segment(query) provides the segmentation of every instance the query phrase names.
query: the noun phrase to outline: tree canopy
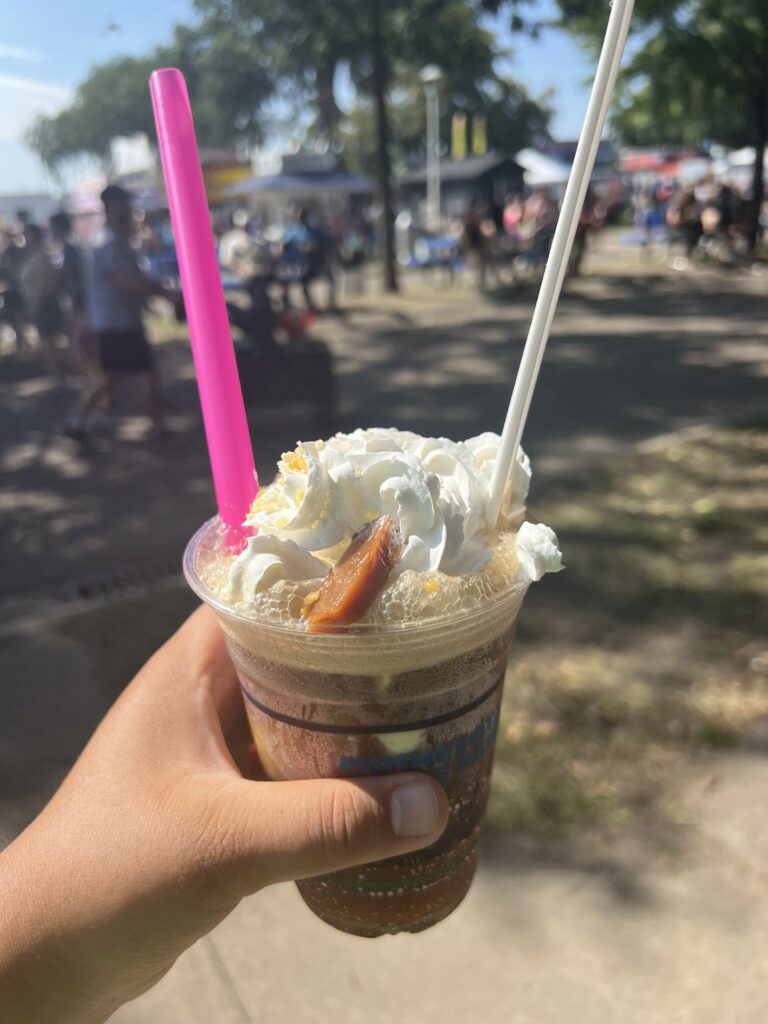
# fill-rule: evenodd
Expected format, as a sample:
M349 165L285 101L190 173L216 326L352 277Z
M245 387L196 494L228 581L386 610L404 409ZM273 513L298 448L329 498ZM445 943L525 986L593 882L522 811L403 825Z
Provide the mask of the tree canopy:
M150 132L152 115L146 97L147 81L153 66L152 59L126 57L115 59L94 69L77 89L72 105L55 116L43 116L37 119L28 132L28 143L47 165L53 168L73 157L83 154L105 157L108 153L110 143L115 134L130 135L140 132Z
M441 91L451 102L444 107L448 118L450 109L486 115L490 142L506 149L527 143L534 133L545 130L549 112L529 97L521 85L503 79L494 68L498 53L493 32L483 26L483 16L513 4L478 0L391 0L382 6L382 39L387 63L389 99L398 121L392 125L395 155L415 153L423 146L424 128L423 94L416 75L420 67L435 62L445 75ZM279 0L196 0L197 10L250 34L263 49L276 80L291 88L293 98L303 102L315 113L310 134L333 145L343 141L357 164L372 164L375 127L372 123L373 71L371 5L367 0L306 0L300 5L285 4ZM355 89L353 110L340 109L338 83L343 68Z
M263 136L259 114L263 104L273 94L274 84L268 66L258 61L253 40L235 31L232 26L210 20L193 29L178 26L170 43L145 57L120 57L93 68L77 89L71 106L56 115L39 117L30 128L27 138L31 147L50 168L57 169L72 159L84 155L107 159L112 138L143 132L154 139L154 124L148 88L148 76L156 67L175 66L184 72L194 109L198 137L202 145L227 145L238 137L260 142Z
M343 145L354 169L375 170L382 202L385 273L388 288L396 288L392 226L391 161L419 149L424 130L423 100L415 83L418 69L429 63L439 64L445 76L446 91L459 109L486 114L492 142L524 144L533 132L546 125L547 114L526 96L521 87L504 81L496 72L493 34L483 28L483 16L514 5L503 0L305 0L300 4L286 4L280 0L196 0L197 9L258 38L277 80L292 84L296 97L306 100L316 112L312 132L332 146ZM355 92L355 106L346 118L340 109L337 88L340 69L346 70Z
M153 68L165 65L179 66L187 78L200 142L209 145L230 145L237 139L260 143L267 133L269 101L279 95L307 111L309 140L347 148L353 165L372 169L376 134L372 111L373 71L370 43L370 5L364 0L309 0L299 5L270 0L195 0L201 21L193 27L177 27L170 43L143 57L120 57L94 67L76 91L72 105L57 115L40 117L28 132L28 141L44 162L54 169L83 154L106 159L113 136L155 132L146 81ZM508 151L526 144L535 134L545 131L549 112L529 96L519 84L504 79L494 70L498 53L492 32L481 25L481 15L504 6L496 2L421 0L383 5L382 34L388 60L388 97L397 117L393 129L393 152L398 161L423 155L424 102L416 71L431 61L443 69L443 135L446 139L452 111L486 116L490 147ZM352 109L341 110L338 95L342 67L355 88Z
M709 140L736 147L751 145L756 147L753 194L763 195L762 156L768 135L768 8L765 0L637 0L634 26L636 41L621 76L618 102L611 123L623 141L632 144L686 143L700 145ZM563 25L597 48L604 32L606 13L604 0L556 0L563 14Z

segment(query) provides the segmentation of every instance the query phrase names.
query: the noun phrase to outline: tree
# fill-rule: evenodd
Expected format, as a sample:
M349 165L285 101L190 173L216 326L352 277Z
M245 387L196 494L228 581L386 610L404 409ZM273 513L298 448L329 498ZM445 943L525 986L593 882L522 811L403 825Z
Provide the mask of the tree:
M276 76L292 83L296 96L305 98L315 109L314 133L331 145L350 141L357 122L367 134L366 143L356 147L356 164L375 168L383 211L382 226L386 285L393 291L397 286L394 252L391 171L393 153L415 151L423 137L423 119L414 102L411 137L404 136L398 116L396 125L389 112L394 103L400 116L404 107L401 84L408 75L413 83L416 70L431 61L442 66L460 109L493 114L492 137L498 121L500 139L513 123L520 138L526 134L523 122L529 117L538 125L546 124L546 116L519 89L501 81L494 69L495 52L492 34L481 27L481 17L512 5L501 0L305 0L300 4L289 4L279 0L196 0L196 7L207 16L213 15L253 35ZM357 95L357 116L343 119L334 89L340 68L347 69Z
M462 113L468 117L481 116L486 119L488 149L500 153L513 153L548 134L549 110L539 101L534 101L514 82L490 81L470 97L463 96L454 86L451 76L446 74L439 88L441 99L440 137L447 143L451 136L451 124L454 113ZM396 72L397 88L390 93L392 162L397 171L423 162L425 157L426 107L423 87L410 69ZM372 174L375 170L376 129L372 105L368 97L361 97L340 122L340 136L349 168L357 173Z
M212 19L193 29L177 27L171 43L145 58L121 57L95 67L77 89L72 105L55 116L37 118L27 133L28 144L54 172L73 158L86 154L107 162L111 141L117 136L128 136L142 132L154 139L154 123L147 81L153 69L164 66L178 66L185 74L195 115L198 138L203 145L231 145L238 138L261 140L260 108L273 93L274 85L267 67L256 59L253 40L224 23L215 24Z
M147 82L153 66L151 58L118 58L94 69L78 88L72 105L54 117L39 117L29 131L27 137L28 143L48 167L55 169L69 159L83 153L106 159L111 141L117 134L128 135L152 130L152 114L147 95Z
M700 143L710 140L733 146L753 145L756 149L752 193L752 243L757 237L760 202L764 193L763 153L768 139L768 8L765 0L637 0L635 27L642 39L622 72L618 108L612 122L622 138L629 143L673 142ZM597 47L604 31L605 11L602 0L557 0L563 14L563 24Z

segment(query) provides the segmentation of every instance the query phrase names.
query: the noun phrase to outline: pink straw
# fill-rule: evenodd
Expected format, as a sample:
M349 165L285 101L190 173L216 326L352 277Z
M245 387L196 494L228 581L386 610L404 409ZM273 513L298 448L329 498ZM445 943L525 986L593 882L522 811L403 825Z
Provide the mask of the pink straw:
M191 341L219 515L228 529L233 545L241 544L247 532L242 524L258 489L258 483L216 254L189 98L183 75L177 69L167 68L154 71L149 80Z

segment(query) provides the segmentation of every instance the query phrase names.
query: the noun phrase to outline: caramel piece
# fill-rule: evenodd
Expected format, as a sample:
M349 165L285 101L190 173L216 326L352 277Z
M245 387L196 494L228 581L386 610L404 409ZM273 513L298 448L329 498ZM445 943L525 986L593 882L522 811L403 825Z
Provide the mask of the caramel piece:
M324 579L315 600L306 606L310 632L335 632L337 627L353 623L362 618L385 583L401 551L398 529L392 517L387 515L367 523L357 532L333 569Z

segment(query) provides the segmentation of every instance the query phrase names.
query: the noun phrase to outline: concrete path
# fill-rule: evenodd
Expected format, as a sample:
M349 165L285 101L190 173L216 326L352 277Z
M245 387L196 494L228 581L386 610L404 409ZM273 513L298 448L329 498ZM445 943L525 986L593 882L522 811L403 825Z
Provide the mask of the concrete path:
M764 881L745 876L742 866L730 859L692 851L681 863L625 876L619 868L522 856L511 841L486 847L482 866L468 899L450 919L426 934L385 938L372 943L338 934L311 917L292 886L275 887L244 902L226 922L185 956L155 990L115 1014L112 1024L196 1024L212 1020L242 1024L314 1024L332 1020L341 1024L452 1024L470 1020L501 1024L597 1024L760 1024L768 1013L768 963L764 954L768 937L768 892ZM752 783L757 777L767 798L764 766L757 765L739 781Z

